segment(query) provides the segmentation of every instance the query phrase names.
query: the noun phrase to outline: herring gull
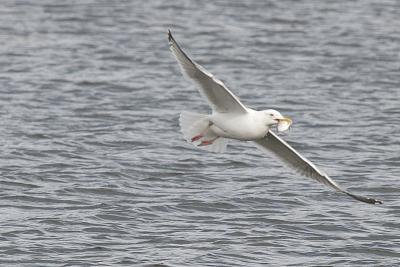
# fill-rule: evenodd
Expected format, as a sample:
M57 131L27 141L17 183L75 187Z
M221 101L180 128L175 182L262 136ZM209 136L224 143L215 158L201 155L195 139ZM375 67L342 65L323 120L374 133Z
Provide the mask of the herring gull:
M278 131L284 131L288 129L292 123L292 119L282 116L280 112L272 109L257 111L247 107L227 88L223 82L219 80L197 63L190 58L180 47L173 37L170 31L168 31L168 37L170 48L178 63L184 76L197 84L201 95L205 97L212 109L212 114L206 115L183 111L180 116L180 124L181 130L187 142L192 144L199 148L210 151L217 152L224 152L229 139L234 139L246 141L252 141L257 146L273 155L280 160L286 165L301 175L311 178L351 197L362 202L373 204L382 204L382 202L373 198L357 195L349 192L343 189L325 173L317 168L313 163L299 153L284 140L271 130L275 125Z

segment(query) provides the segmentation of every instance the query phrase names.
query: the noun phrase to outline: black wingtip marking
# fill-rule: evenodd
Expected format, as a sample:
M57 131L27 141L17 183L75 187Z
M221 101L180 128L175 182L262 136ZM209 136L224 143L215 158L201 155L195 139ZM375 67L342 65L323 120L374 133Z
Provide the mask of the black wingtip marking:
M383 204L383 202L379 200L375 200L377 199L362 196L356 195L346 192L347 195L353 198L362 202L364 202L370 204Z
M171 32L168 28L168 40L171 42L173 39L173 37Z
M170 47L171 47L175 48L172 50L177 50L177 51L173 53L181 53L191 64L196 65L196 63L181 49L179 45L176 41L172 35L171 31L169 29L168 31L168 38ZM195 66L196 68L198 67L196 66Z

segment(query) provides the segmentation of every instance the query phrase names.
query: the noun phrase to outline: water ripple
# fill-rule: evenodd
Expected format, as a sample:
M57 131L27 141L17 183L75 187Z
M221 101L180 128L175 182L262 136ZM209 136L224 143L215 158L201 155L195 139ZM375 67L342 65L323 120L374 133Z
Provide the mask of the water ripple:
M398 165L400 146L398 126L400 122L399 59L399 10L397 1L308 2L294 1L249 1L240 3L223 0L210 3L191 1L100 2L91 0L72 0L64 3L10 0L0 3L0 105L2 150L0 187L1 265L10 266L144 266L148 267L197 266L341 266L397 266L400 262ZM184 142L179 130L178 117L181 110L209 112L209 108L192 85L183 79L169 50L165 34L168 28L172 29L181 43L196 59L237 93L246 105L259 109L276 108L294 119L293 129L282 136L350 191L383 198L385 205L377 207L357 203L342 195L294 174L247 143L231 141L226 155L205 153Z

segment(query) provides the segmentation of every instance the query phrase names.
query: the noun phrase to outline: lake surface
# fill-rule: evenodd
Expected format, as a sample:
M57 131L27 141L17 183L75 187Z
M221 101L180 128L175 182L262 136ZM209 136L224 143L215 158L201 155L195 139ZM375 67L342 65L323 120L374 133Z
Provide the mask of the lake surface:
M400 261L400 4L397 0L377 1L239 1L97 1L89 0L61 1L6 0L0 2L0 137L2 148L0 164L0 266L357 266L398 266ZM293 119L294 125L283 137L345 188L352 192L382 199L385 205L375 206L362 203L294 173L246 142L231 141L225 154L206 153L185 142L180 132L178 118L182 110L206 113L210 110L192 84L185 80L168 48L167 29L171 29L183 48L211 72L226 83L248 106L258 109L275 108Z

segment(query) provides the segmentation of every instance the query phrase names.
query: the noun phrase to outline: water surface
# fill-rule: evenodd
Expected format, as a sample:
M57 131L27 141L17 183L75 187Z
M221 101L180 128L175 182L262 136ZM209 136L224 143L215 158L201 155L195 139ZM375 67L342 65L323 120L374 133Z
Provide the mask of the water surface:
M0 264L6 266L338 266L397 266L400 262L400 203L399 199L400 123L400 7L398 1L250 1L239 3L226 0L209 2L191 1L49 1L6 1L0 3L0 138L2 146L0 165ZM227 84L248 106L258 109L275 108L295 120L292 130L282 136L350 191L384 200L384 206L374 206L360 203L293 173L253 147L251 143L231 141L226 154L205 153L186 143L179 132L178 119L181 110L209 113L209 108L190 83L184 80L168 48L166 32L169 27L189 54Z

